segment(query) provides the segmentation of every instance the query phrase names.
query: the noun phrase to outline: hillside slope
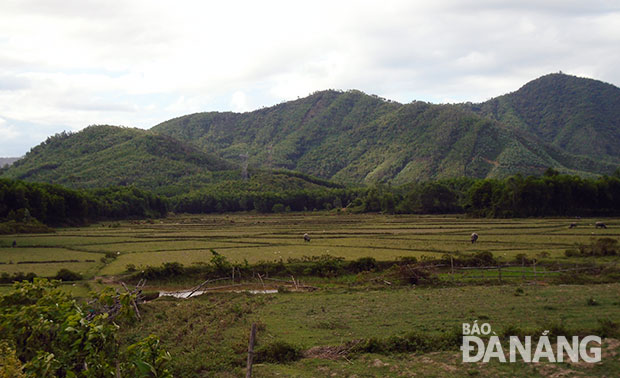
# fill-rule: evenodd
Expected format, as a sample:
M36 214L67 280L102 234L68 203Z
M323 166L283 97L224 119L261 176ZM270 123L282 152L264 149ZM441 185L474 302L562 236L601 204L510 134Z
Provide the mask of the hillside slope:
M63 133L49 138L5 171L4 177L60 184L74 188L88 188L135 184L140 187L158 192L165 192L176 188L180 190L191 181L209 181L220 172L236 168L233 164L168 137L144 130L111 126L91 126L77 133L71 134Z
M317 181L313 176L346 184L389 182L395 184L466 176L475 178L502 177L516 173L539 174L551 167L562 173L590 176L613 173L620 164L620 89L598 81L554 73L532 81L517 91L480 104L437 105L421 102L401 104L353 90L345 92L332 90L317 92L307 97L247 113L216 112L192 114L167 121L147 130L94 125L74 134L58 134L36 147L11 167L0 170L5 177L62 184L74 188L132 184L161 194L176 195L199 189L215 188L245 191L257 186L278 189L328 187L333 183ZM262 173L251 181L240 181L239 163L241 154L248 154L250 169ZM262 174L272 168L302 172L310 177L282 171L277 176Z
M262 167L281 167L347 183L390 181L397 184L407 182L460 176L479 177L501 177L518 172L525 174L538 174L550 166L562 172L586 175L614 172L615 161L599 161L591 156L578 156L523 128L509 127L482 114L476 114L465 106L437 105L419 102L404 105L388 101L356 91L322 91L302 99L247 113L199 113L173 119L156 126L152 130L169 135L226 158L235 159L242 153L249 153L251 165Z
M599 160L619 161L620 155L620 88L600 81L561 74L550 74L529 82L517 91L490 100L482 104L470 105L470 109L482 115L499 121L505 125L532 133L544 141L573 154L587 156Z

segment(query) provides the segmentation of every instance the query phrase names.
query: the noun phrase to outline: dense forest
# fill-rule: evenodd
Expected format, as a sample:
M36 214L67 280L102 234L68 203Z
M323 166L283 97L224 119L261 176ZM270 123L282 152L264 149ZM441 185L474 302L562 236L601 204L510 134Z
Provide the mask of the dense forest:
M616 216L620 214L620 170L615 175L589 179L561 174L549 168L543 176L527 176L516 175L503 179L476 179L466 178L410 184L395 187L379 184L367 187L322 187L279 190L275 187L267 190L248 190L246 186L225 186L209 190L200 190L167 198L130 186L101 189L75 190L49 184L32 183L16 180L0 179L0 220L19 222L36 220L48 225L77 225L99 220L165 216L168 211L191 213L214 213L244 211L255 211L263 213L277 212L331 210L336 211L434 214L443 213L464 213L478 217L586 216Z
M478 104L433 104L417 101L401 104L357 91L321 91L304 98L243 114L211 112L191 114L164 122L151 129L233 161L242 153L248 153L250 164L261 167L282 167L345 183L359 183L390 182L395 185L467 176L477 178L503 178L517 173L540 175L550 166L562 173L593 177L599 174L611 174L619 164L620 138L619 128L620 88L599 81L561 74L550 74L529 82L516 92Z
M81 190L74 190L57 185L27 182L16 180L0 179L0 220L28 223L35 220L50 225L79 225L94 221L108 219L125 219L133 217L161 217L167 213L167 200L146 191L131 187L111 187L103 189Z

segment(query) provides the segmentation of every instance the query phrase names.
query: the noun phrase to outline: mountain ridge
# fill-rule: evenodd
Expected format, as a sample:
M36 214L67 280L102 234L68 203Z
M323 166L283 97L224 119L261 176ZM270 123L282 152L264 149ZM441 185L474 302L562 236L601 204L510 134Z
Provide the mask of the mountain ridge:
M397 183L426 180L461 175L476 177L499 177L514 173L537 174L550 166L566 173L573 173L585 176L612 172L620 160L617 156L580 149L572 151L539 133L515 123L506 122L506 117L492 117L487 110L496 99L479 104L438 105L417 101L407 104L401 104L357 91L340 91L328 90L315 93L307 97L247 113L197 113L163 122L151 129L194 144L203 150L215 152L230 160L243 153L250 154L250 162L258 166L273 166L302 171L324 178L345 182L391 181ZM458 123L478 124L482 119L494 121L488 132L500 139L484 142L504 146L498 153L478 158L468 156L464 151L444 157L446 148L466 149L456 140L469 134ZM564 75L546 75L552 78L580 82L585 79L596 84L601 82ZM386 143L401 144L401 153L387 147ZM489 139L480 133L479 138L468 135L474 147L479 139ZM543 76L523 86L517 93L547 77ZM613 96L620 98L620 90L609 84L601 83L614 89ZM426 130L429 124L438 130ZM443 123L431 119L433 114ZM461 109L464 113L457 114L456 109ZM444 148L432 148L432 144L440 146Z
M147 130L93 126L73 135L56 136L36 147L12 167L3 170L6 177L61 183L73 187L100 185L134 184L171 195L185 190L204 187L222 180L239 179L240 155L247 154L251 169L286 169L345 184L387 182L395 184L466 176L475 178L502 177L517 173L540 174L548 168L587 177L613 173L620 163L620 89L610 84L561 74L550 74L529 82L518 90L479 104L434 104L418 101L402 104L355 90L344 91L330 90L316 92L306 97L245 113L221 112L194 113L165 121Z

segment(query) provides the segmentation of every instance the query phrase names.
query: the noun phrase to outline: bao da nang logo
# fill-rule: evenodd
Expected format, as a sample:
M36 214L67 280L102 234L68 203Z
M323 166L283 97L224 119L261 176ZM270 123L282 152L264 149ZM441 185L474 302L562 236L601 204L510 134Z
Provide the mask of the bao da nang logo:
M500 362L511 362L522 361L527 363L548 362L565 362L565 355L572 362L583 361L589 363L601 362L601 337L592 335L581 338L573 335L570 339L565 336L558 336L553 346L546 330L534 343L531 336L525 336L522 340L517 336L509 336L508 345L508 361L505 352L505 347L500 343L500 339L492 330L490 324L484 323L479 326L476 320L473 324L463 323L463 334L461 347L463 362L481 362L485 363L495 359Z

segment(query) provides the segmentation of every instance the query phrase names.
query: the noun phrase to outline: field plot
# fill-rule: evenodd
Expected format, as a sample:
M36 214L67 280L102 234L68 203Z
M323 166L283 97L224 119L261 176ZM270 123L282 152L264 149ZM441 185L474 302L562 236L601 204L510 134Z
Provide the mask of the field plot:
M596 286L571 286L525 287L520 295L515 295L516 287L511 285L487 287L474 286L454 288L416 288L393 290L360 291L335 290L330 292L291 294L272 297L269 306L262 307L251 316L258 322L262 322L271 337L284 340L308 348L312 346L341 344L354 339L374 337L380 338L404 332L440 333L459 328L463 322L487 322L494 325L494 330L499 334L509 326L532 330L560 323L568 329L594 329L599 325L598 320L609 319L620 322L620 283ZM589 298L595 298L598 306L588 306Z
M249 328L253 322L259 324L257 348L284 342L306 351L319 347L344 345L355 340L374 338L381 340L413 332L428 335L436 335L457 329L465 322L488 322L497 335L515 327L530 335L540 335L543 330L561 326L570 334L595 333L603 321L620 322L620 284L603 285L522 286L518 285L461 287L457 288L407 288L375 290L359 290L337 289L306 293L255 295L244 293L209 293L187 300L164 297L143 305L143 321L123 332L123 339L132 340L152 333L160 337L163 345L175 356L172 363L175 374L185 377L221 376L243 376ZM620 371L617 354L620 349L619 340L609 339L606 343L613 344L612 355L606 351L601 364L587 366L583 364L509 364L489 363L463 364L459 349L427 353L402 353L362 354L333 359L319 355L309 355L298 361L284 364L262 363L255 366L256 376L264 377L387 376L399 377L404 376L544 376L565 372L565 376L616 376ZM596 306L589 304L592 297L598 302Z
M567 228L575 219L475 219L456 216L416 216L314 212L305 213L265 215L247 214L195 216L175 216L152 222L124 222L113 224L99 224L89 227L61 229L54 234L28 235L10 235L0 237L0 261L14 264L0 264L0 272L29 271L46 275L58 266L44 267L43 261L79 260L67 267L89 275L113 275L125 272L129 263L137 267L158 266L165 262L178 262L186 265L210 261L210 249L215 249L230 261L241 262L275 261L327 254L351 260L368 256L381 260L394 260L402 257L435 258L447 253L469 254L484 251L492 252L496 258L511 262L519 253L533 258L542 255L563 260L565 250L573 247L578 243L587 243L594 237L620 237L620 220L606 219L607 229L594 229L595 219L580 219L576 229ZM481 235L477 243L471 245L469 237L473 231ZM311 242L305 243L301 236L307 232L312 237ZM20 261L36 261L36 264L15 264ZM100 261L105 254L110 258ZM17 248L11 248L14 240Z

